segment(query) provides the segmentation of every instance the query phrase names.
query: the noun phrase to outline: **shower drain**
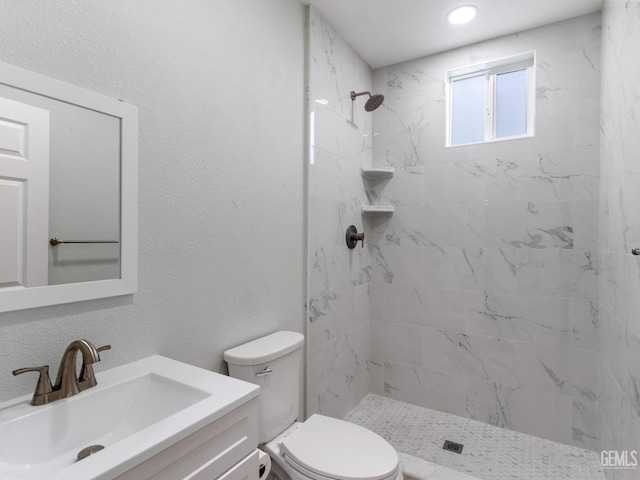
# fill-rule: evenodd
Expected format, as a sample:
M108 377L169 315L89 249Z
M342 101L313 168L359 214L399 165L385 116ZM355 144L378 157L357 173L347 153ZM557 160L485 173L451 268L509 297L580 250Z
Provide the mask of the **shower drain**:
M92 455L97 452L105 448L104 447L103 445L92 445L83 449L78 453L76 462L82 460L87 457Z
M447 440L446 439L443 448L444 450L451 451L451 452L461 454L463 449L463 444L461 444Z

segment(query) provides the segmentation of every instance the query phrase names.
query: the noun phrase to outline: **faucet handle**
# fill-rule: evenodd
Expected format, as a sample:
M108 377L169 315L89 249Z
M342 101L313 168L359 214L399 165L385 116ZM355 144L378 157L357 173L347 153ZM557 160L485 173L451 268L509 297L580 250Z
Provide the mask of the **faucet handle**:
M93 369L93 366L90 364L85 364L83 361L78 379L81 384L84 382L88 382L83 385L84 388L88 388L96 385L97 383ZM111 349L111 345L105 345L95 349L98 352L106 351Z
M16 376L28 372L39 372L39 376L36 387L31 404L34 405L41 405L48 402L48 396L53 390L50 379L49 372L49 365L38 367L33 367L17 369L12 372L14 376Z

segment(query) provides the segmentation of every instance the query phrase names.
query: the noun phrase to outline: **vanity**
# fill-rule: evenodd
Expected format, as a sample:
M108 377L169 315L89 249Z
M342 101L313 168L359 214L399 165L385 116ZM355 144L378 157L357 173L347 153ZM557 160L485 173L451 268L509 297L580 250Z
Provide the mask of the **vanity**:
M161 356L156 355L118 367L96 373L97 385L76 395L39 406L31 406L32 396L28 395L0 404L0 480L115 480L174 480L179 479L208 480L257 480L259 468L258 455L258 386ZM87 447L104 447L80 460L77 455Z

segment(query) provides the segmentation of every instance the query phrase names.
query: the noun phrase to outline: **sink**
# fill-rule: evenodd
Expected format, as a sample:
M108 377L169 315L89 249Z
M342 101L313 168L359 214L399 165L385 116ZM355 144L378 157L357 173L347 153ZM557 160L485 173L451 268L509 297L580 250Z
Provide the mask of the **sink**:
M48 405L35 407L30 405L30 395L0 404L0 480L33 480L46 478L63 480L109 479L121 474L183 439L258 395L259 387L248 383L160 356L154 356L95 374L99 385L73 397L59 400ZM104 449L80 461L76 461L79 451L94 445L102 445Z

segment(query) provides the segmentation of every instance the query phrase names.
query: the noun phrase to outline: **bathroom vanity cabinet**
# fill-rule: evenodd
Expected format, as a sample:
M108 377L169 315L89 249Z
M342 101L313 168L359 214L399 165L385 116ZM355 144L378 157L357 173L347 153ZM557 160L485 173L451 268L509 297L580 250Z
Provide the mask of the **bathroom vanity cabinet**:
M179 479L200 480L258 480L259 466L257 444L258 446L258 396L178 442L168 447L115 479L117 480L175 480Z

